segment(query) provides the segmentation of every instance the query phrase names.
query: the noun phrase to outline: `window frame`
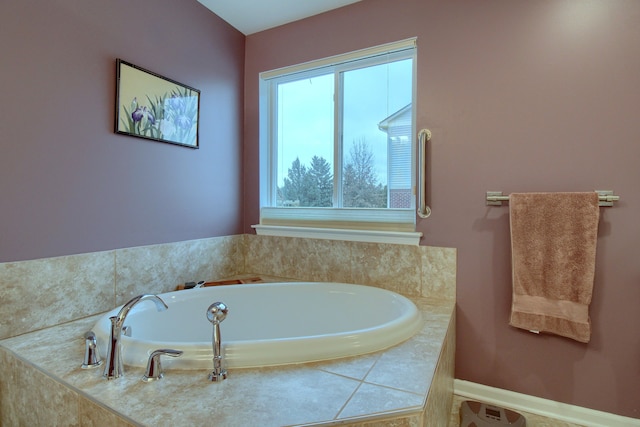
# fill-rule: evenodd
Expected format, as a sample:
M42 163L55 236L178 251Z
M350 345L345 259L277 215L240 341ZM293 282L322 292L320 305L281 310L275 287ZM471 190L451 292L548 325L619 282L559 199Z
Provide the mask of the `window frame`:
M312 207L296 208L276 206L277 188L277 126L272 125L277 118L277 98L278 84L330 73L334 74L335 96L342 96L340 89L343 72L382 64L403 59L413 59L412 82L412 129L415 130L415 109L417 72L417 50L416 37L396 42L260 73L259 79L260 179L260 224L252 226L258 234L303 237L326 238L342 240L413 244L417 245L423 233L415 232L416 144L415 137L411 136L411 170L412 206L408 208L377 208L373 209L337 207L329 208ZM333 172L334 176L333 197L334 206L342 203L341 187L342 183L343 157L341 136L342 126L341 119L343 102L339 101L334 109L334 145Z

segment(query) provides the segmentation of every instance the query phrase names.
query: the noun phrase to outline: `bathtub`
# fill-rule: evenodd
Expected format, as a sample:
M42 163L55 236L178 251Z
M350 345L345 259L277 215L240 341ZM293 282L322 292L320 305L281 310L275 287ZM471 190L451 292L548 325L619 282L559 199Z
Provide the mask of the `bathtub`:
M163 367L178 369L212 369L212 336L213 326L206 318L207 307L215 301L224 302L230 310L226 318L220 325L223 355L227 368L255 367L310 362L359 355L384 349L399 343L413 336L421 326L420 313L412 301L391 291L367 286L337 283L299 282L286 282L217 286L158 294L168 306L168 310L158 312L153 301L142 301L129 312L124 325L131 327L131 336L122 336L122 354L125 365L145 367L151 352L161 348L183 350L183 355L177 358L163 357ZM93 329L97 336L99 352L104 357L110 329L109 317L118 314L120 306L100 317Z

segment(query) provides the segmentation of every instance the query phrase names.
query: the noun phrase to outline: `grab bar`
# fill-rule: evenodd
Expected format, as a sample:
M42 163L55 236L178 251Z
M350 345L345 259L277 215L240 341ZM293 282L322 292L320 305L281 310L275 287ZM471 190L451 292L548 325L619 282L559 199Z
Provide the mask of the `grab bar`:
M431 209L426 203L426 144L431 138L431 132L427 129L422 129L418 134L419 145L418 146L418 162L419 166L418 171L418 205L417 214L422 218L428 218L431 213Z

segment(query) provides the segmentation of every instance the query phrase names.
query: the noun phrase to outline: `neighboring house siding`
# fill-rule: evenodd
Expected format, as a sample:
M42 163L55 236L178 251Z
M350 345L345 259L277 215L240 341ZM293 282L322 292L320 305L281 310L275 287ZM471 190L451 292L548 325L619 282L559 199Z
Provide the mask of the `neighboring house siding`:
M388 187L389 207L394 208L407 208L412 206L412 191L411 187L412 181L411 170L412 126L412 110L410 104L382 121L379 125L379 129L387 133L388 155L389 168L388 171Z
M390 163L389 186L390 189L407 189L411 187L411 169L410 165L411 149L411 142L410 138L411 128L410 122L408 125L401 125L390 127L388 136L389 144L389 155Z

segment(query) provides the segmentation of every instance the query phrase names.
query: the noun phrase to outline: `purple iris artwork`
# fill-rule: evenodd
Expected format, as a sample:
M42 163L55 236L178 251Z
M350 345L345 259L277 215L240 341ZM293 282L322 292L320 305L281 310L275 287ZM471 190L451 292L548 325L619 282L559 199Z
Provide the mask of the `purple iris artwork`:
M197 98L181 92L179 87L170 93L151 99L148 95L146 105L139 104L138 99L134 97L131 103L131 111L125 122L128 132L135 135L146 136L156 139L161 139L178 142L188 141L195 138L197 130L194 121L197 116Z
M116 132L166 142L198 148L199 91L161 77L119 60L119 66L118 109L116 123ZM130 78L138 84L135 85L122 80ZM149 78L149 82L144 81Z

